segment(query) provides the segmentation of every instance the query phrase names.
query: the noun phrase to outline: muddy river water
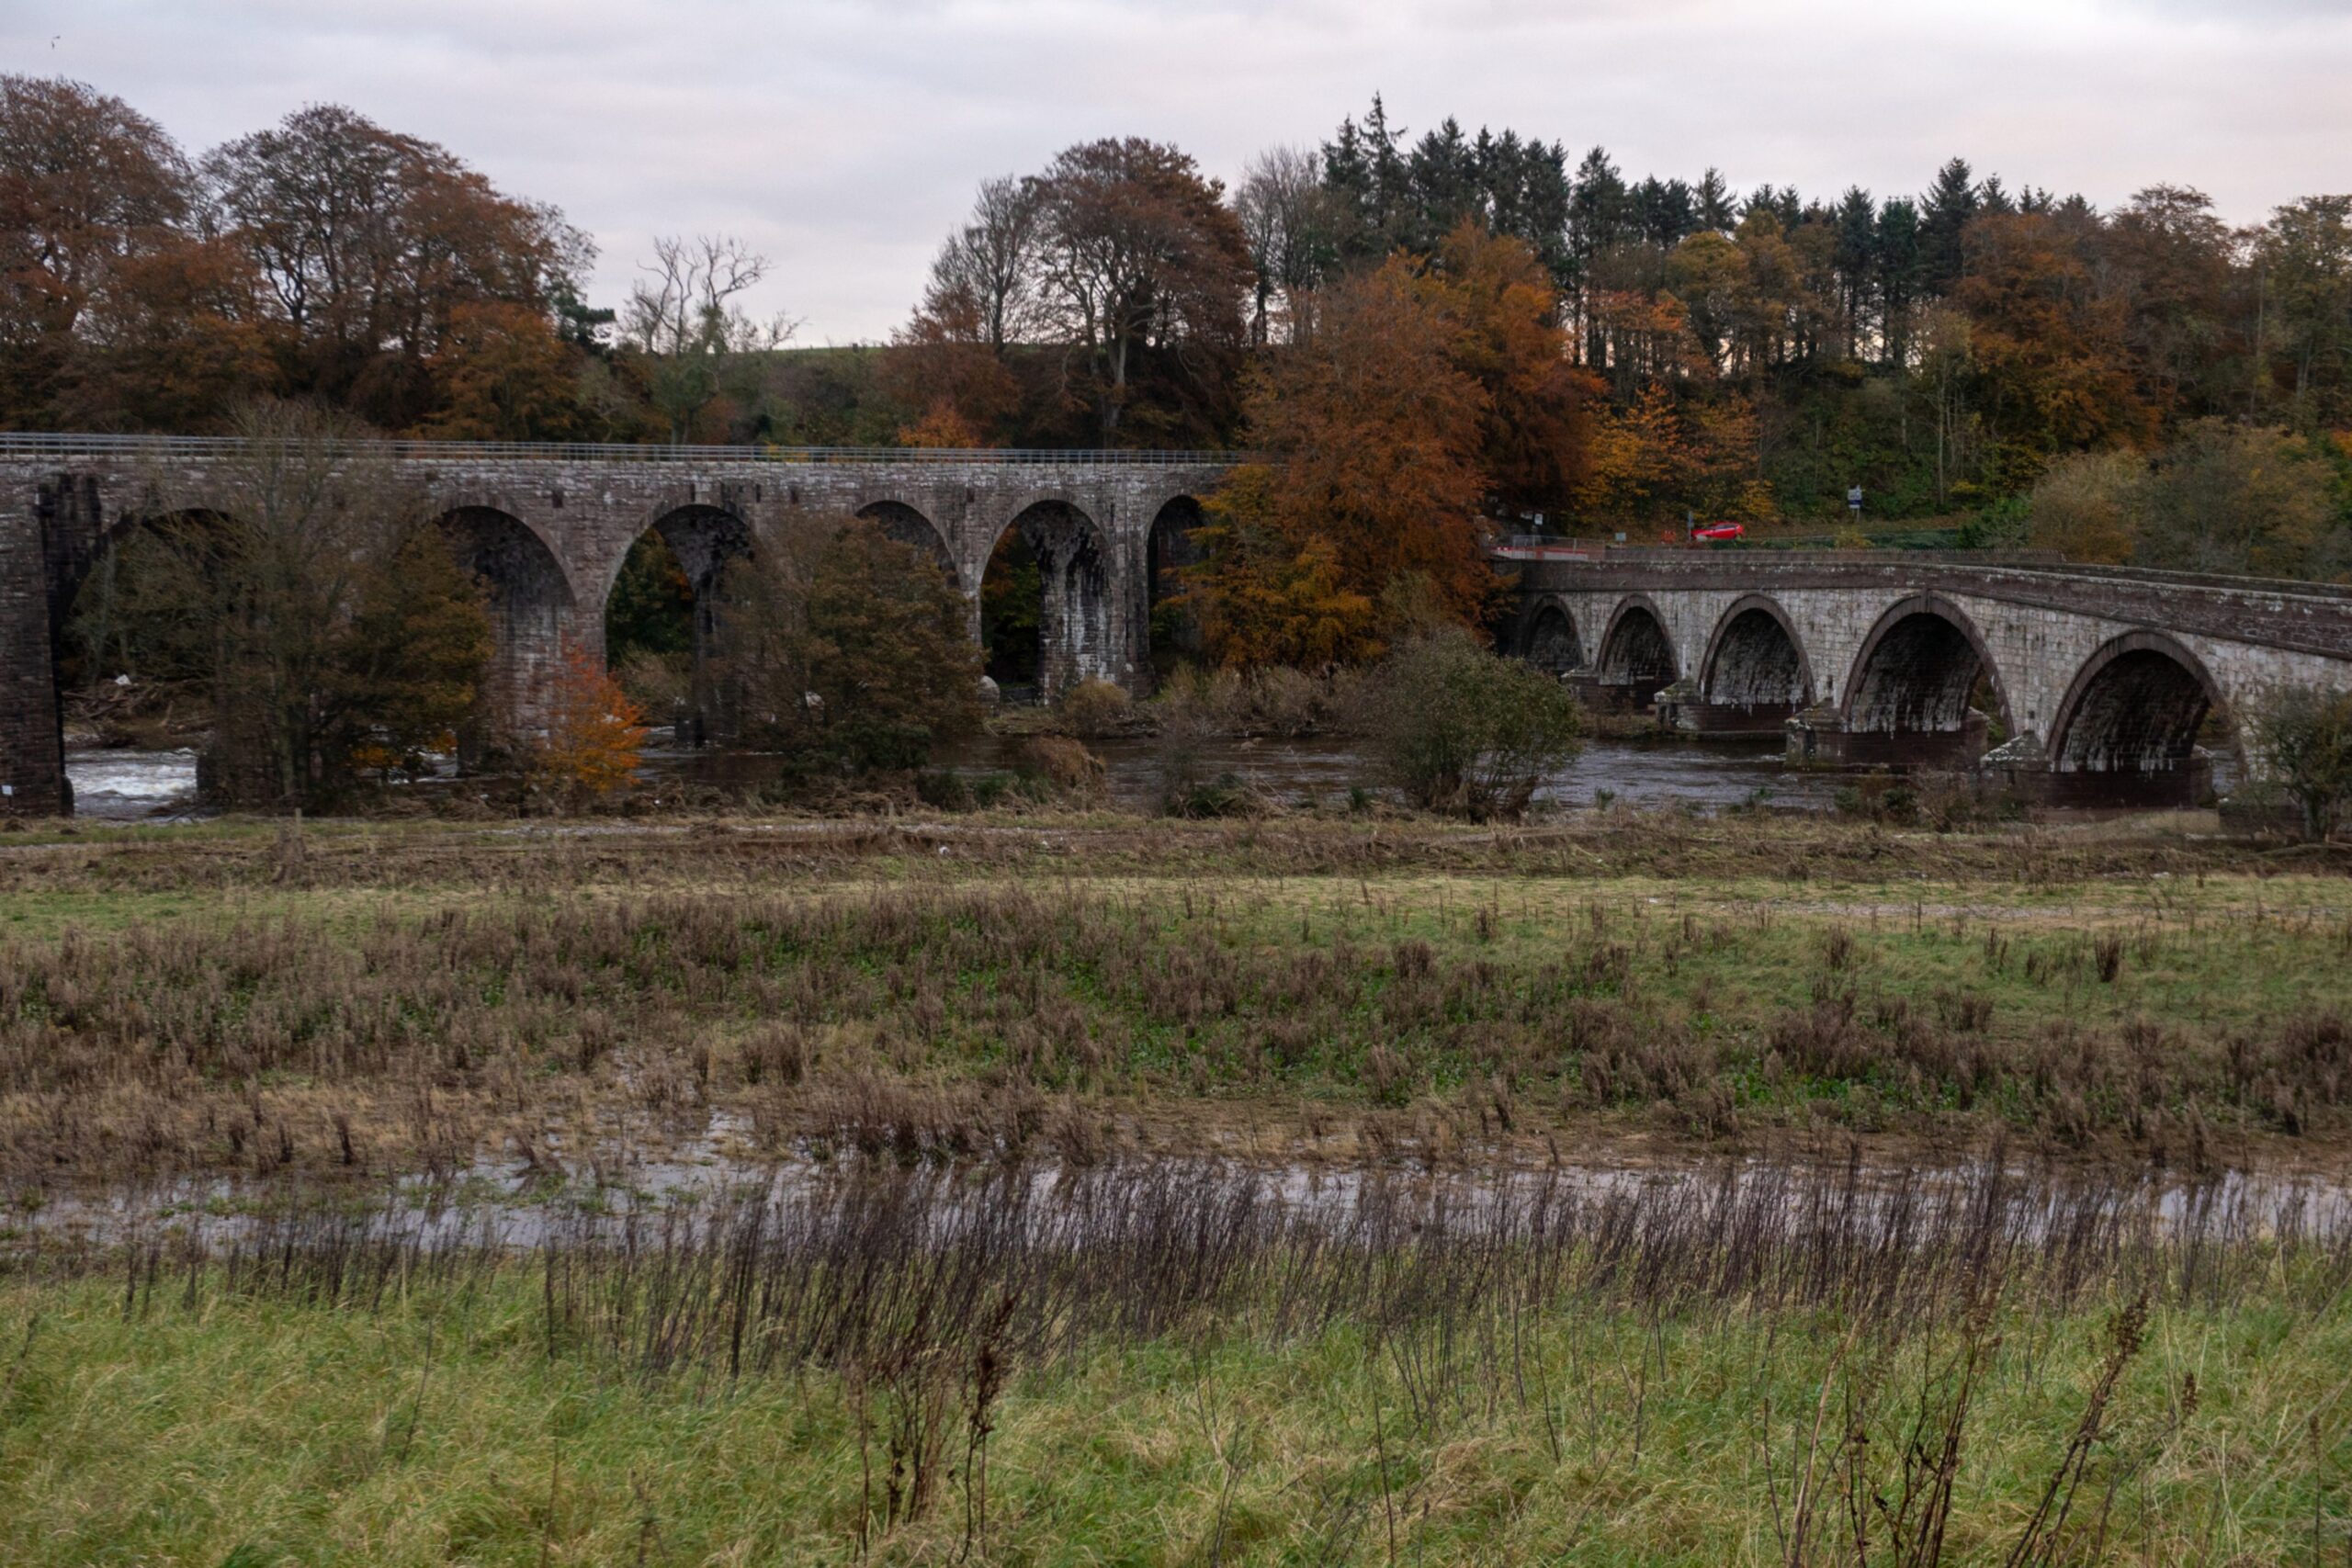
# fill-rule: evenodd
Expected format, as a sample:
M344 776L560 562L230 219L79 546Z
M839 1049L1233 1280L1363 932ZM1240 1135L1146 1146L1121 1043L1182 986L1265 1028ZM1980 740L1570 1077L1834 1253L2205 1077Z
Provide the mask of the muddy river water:
M1849 780L1830 773L1787 769L1776 742L1639 743L1599 739L1540 787L1539 799L1591 806L1604 796L1634 807L1690 803L1712 807L1752 802L1824 809ZM1330 739L1214 740L1198 749L1194 761L1203 778L1227 774L1281 802L1344 799L1351 789L1376 783L1376 764L1354 742ZM104 820L184 819L195 807L197 757L193 750L85 750L70 752L67 763L78 816ZM1150 811L1160 801L1163 775L1162 745L1151 737L1091 742L1105 763L1109 795L1117 806ZM648 756L645 773L651 780L752 783L776 771L773 760L736 755L656 751ZM953 766L982 772L1009 768L1017 740L987 736L944 760Z

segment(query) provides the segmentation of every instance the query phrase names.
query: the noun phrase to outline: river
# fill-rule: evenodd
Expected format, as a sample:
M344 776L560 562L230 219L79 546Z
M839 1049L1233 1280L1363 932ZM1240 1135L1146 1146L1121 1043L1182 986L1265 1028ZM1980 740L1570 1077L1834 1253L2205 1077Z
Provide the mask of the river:
M1777 742L1638 743L1599 739L1538 789L1542 800L1589 807L1606 795L1627 805L1654 806L1686 802L1713 807L1757 802L1825 809L1845 780L1834 773L1786 769ZM74 750L67 757L77 817L107 821L186 820L196 811L197 762L195 751L123 750ZM1311 739L1211 741L1197 750L1203 777L1229 774L1284 804L1344 799L1351 788L1377 783L1374 761L1351 741ZM1114 805L1147 812L1159 807L1164 773L1160 743L1151 737L1092 741L1089 747L1106 762L1106 789ZM651 782L680 778L705 783L754 783L776 774L775 761L757 756L658 750L649 753L643 773ZM944 760L948 765L977 772L1009 769L1018 740L992 736L967 744Z

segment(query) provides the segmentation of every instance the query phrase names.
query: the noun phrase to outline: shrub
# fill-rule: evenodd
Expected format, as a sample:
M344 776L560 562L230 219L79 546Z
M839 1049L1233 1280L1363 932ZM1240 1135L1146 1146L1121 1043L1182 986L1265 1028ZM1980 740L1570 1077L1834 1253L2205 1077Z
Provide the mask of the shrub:
M628 784L639 763L646 733L640 710L594 657L575 645L566 644L563 671L555 682L547 733L535 750L531 771L535 781L575 795L605 795Z
M1480 648L1466 633L1448 629L1412 641L1389 657L1366 683L1363 724L1394 784L1418 807L1483 819L1521 815L1541 782L1577 754L1582 712L1565 686L1538 670Z
M1231 670L1181 670L1164 683L1150 711L1162 734L1179 731L1198 735L1300 737L1316 731L1345 704L1340 678L1320 677L1286 666L1272 666L1244 674Z
M2030 495L2029 540L2034 547L2057 550L2069 560L2096 564L2123 564L2131 559L2136 541L2138 514L2148 475L2146 459L2129 452L2080 453L2054 463L2036 484Z
M2325 693L2303 685L2278 688L2253 717L2254 739L2274 782L2301 807L2308 837L2323 840L2333 829L2352 790L2352 693Z
M1124 731L1133 718L1133 704L1128 692L1114 683L1102 679L1089 679L1069 689L1056 702L1053 714L1057 726L1066 733L1089 739Z
M1106 775L1103 762L1078 741L1067 737L1045 735L1026 738L1016 753L1016 765L1023 773L1037 776L1063 791L1090 795L1100 792Z
M1285 666L1272 666L1252 673L1243 684L1250 731L1291 738L1307 734L1316 728L1329 695L1328 684L1303 671Z

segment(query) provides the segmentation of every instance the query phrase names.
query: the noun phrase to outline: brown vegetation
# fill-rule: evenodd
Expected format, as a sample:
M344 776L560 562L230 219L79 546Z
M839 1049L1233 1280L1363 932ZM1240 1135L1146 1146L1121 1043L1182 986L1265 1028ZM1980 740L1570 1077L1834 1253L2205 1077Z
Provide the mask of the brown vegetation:
M1337 1103L1374 1148L1399 1134L1438 1149L1609 1117L1712 1139L1779 1123L1887 1127L2009 1123L2069 1147L2120 1140L2156 1158L2206 1164L2219 1137L2341 1132L2352 1093L2352 1041L2341 1014L2298 987L2208 1022L2086 1017L2075 998L2117 987L2120 975L2221 962L2191 925L2057 939L1962 922L1968 967L1930 995L1839 926L1826 927L1798 1003L1713 994L1788 961L1771 922L1686 914L1677 925L1594 904L1532 951L1495 947L1505 910L1476 904L1435 927L1385 912L1394 896L1334 882L1330 912L1286 914L1219 882L1179 884L1148 896L1012 884L791 895L757 885L792 862L729 833L509 859L516 897L442 902L362 917L164 921L0 943L0 1087L15 1176L458 1167L501 1146L587 1160L614 1135L662 1144L731 1113L772 1153L814 1136L919 1155L998 1152L1035 1136L1044 1105L1072 1096L1137 1106L1169 1096ZM384 874L387 863L356 844L294 852L282 839L262 860L279 886ZM709 875L715 850L755 879L730 888L605 894L605 878L673 854ZM868 851L959 859L1002 828L969 839L865 829ZM1146 837L1235 843L1213 830L1164 829ZM860 847L854 837L801 850L812 859Z

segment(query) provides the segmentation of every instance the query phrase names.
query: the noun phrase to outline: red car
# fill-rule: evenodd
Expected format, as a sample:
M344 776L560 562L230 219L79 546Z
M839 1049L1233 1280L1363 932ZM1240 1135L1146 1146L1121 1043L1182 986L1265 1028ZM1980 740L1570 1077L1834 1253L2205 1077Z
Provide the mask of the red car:
M1736 522L1720 522L1702 525L1691 525L1688 537L1693 542L1716 542L1744 539L1745 526Z

